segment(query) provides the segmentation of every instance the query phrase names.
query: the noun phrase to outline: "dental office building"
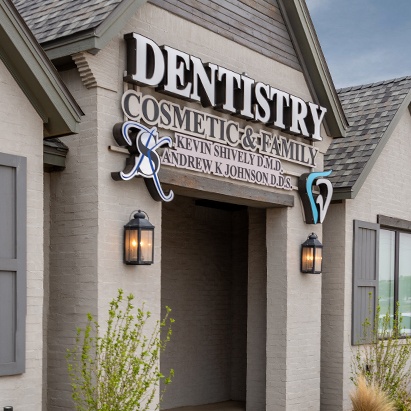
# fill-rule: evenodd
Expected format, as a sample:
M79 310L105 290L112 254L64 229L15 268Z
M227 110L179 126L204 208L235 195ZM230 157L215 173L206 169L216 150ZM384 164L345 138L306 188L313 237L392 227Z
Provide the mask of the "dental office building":
M411 216L407 208L409 163L407 135L411 128L409 78L336 92L304 0L209 1L131 0L46 2L1 0L1 115L3 132L0 136L0 369L0 408L10 404L15 411L74 410L64 355L89 311L104 323L109 302L120 288L135 295L159 319L169 305L175 319L172 340L160 360L162 370L175 369L175 376L160 406L166 410L215 404L216 409L258 411L344 411L349 409L350 365L357 323L364 314L362 295L377 292L379 281L384 281L387 302L408 297L401 287L404 264L395 262L395 256L405 255ZM137 255L125 253L124 227L140 209L154 227L154 251ZM301 245L314 232L323 246L322 274L303 274ZM390 273L378 269L381 265L394 267Z

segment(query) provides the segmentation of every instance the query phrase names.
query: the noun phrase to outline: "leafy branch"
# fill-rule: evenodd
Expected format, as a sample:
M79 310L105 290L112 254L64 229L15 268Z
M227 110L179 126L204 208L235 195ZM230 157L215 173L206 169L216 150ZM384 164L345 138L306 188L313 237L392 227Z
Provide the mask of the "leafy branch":
M166 386L171 382L174 373L172 368L167 377L160 372L159 363L160 353L165 350L172 334L171 324L175 321L169 317L171 309L166 306L166 315L162 320L157 322L151 333L147 336L144 329L151 315L150 311L145 311L144 306L136 309L133 304L134 296L130 294L124 301L123 292L120 288L117 297L110 302L108 314L107 327L104 334L100 337L100 326L91 314L87 314L87 322L84 329L78 328L74 347L68 351L66 356L72 391L72 397L75 403L77 411L147 411L153 403L159 410L159 401L156 405L156 393L162 379ZM165 337L161 338L161 329L165 329ZM160 396L160 402L162 397L163 391Z
M402 326L402 317L399 308L398 303L394 317L387 313L382 316L380 306L377 306L374 325L367 319L363 324L364 345L358 349L356 353L353 357L351 380L357 385L360 378L364 376L367 384L376 386L388 395L389 398L393 400L398 411L405 411L411 409L411 397L408 391L411 383L411 369L409 363L411 355L411 336L405 333Z

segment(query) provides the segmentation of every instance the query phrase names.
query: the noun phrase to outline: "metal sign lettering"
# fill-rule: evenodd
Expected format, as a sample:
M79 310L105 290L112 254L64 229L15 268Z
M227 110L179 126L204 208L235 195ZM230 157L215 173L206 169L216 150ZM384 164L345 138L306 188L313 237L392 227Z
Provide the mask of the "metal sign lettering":
M158 46L154 41L136 33L129 33L124 36L127 43L127 68L124 81L140 85L154 87L158 91L187 100L199 102L205 107L212 107L216 109L245 119L259 122L314 141L321 141L321 124L324 119L327 109L312 102L307 102L298 97L261 82L257 82L244 73L240 74L212 63L204 63L198 58L168 46Z
M166 100L157 100L154 96L141 93L134 90L128 90L123 95L121 103L124 115L131 120L179 133L187 134L202 139L244 149L248 152L254 152L310 167L315 167L319 149L313 146L266 130L257 130L248 123L244 128L239 122L230 120L224 117L215 115L189 107L184 107Z
M185 135L176 133L174 145L173 149L166 148L163 153L161 158L162 164L175 167L204 173L265 186L279 188L286 190L292 190L291 178L283 174L282 164L280 160L271 157L249 152L225 145L209 141L206 141Z

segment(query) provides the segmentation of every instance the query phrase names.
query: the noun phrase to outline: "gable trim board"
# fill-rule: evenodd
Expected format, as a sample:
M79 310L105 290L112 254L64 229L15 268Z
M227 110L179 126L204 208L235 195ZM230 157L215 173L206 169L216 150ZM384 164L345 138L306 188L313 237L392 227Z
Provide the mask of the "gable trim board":
M393 132L397 126L404 113L407 109L411 112L411 90L410 90L397 111L394 117L385 131L358 178L352 187L335 187L332 200L354 199L357 195L375 164Z
M292 36L297 54L303 67L304 73L311 92L320 103L320 105L331 108L331 112L326 113L324 124L326 128L327 134L333 137L345 137L348 122L346 118L336 91L325 59L306 5L303 0L278 0L279 4Z
M8 0L0 0L0 57L41 118L44 124L44 137L56 137L76 133L78 124L83 113L60 78L56 70L39 45L12 3Z

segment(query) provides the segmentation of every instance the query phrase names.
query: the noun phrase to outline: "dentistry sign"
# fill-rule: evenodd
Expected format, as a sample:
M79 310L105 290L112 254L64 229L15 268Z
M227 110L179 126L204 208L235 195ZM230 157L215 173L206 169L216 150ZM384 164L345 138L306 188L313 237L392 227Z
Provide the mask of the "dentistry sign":
M324 108L266 84L212 63L204 63L198 58L168 46L158 46L154 41L135 33L125 35L127 46L127 68L124 79L128 83L155 88L157 92L188 101L197 102L214 110L199 110L133 90L123 93L121 105L127 121L114 125L113 135L118 145L126 147L130 154L123 171L111 173L114 180L128 180L136 176L143 176L152 197L158 201L172 201L173 193L163 191L158 176L159 166L164 165L286 190L292 190L290 177L285 175L282 165L283 160L315 168L318 150L311 145L284 137L279 132L296 135L310 141L321 141L320 128L326 112ZM235 121L236 118L251 121L244 126L244 121ZM160 137L158 129L166 130ZM265 126L264 130L259 128L258 124Z

